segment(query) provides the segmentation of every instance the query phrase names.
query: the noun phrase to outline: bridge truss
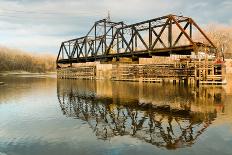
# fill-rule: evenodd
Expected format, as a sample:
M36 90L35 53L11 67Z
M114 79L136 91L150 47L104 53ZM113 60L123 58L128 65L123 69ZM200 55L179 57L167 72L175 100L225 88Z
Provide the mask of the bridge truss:
M86 36L62 42L60 48L57 58L57 64L67 64L100 61L112 61L112 59L117 59L124 57L128 57L137 60L141 57L145 58L149 58L154 55L163 56L168 56L172 54L190 55L192 51L197 52L201 51L217 55L217 51L216 47L192 18L174 15L165 16L129 25L124 24L124 22L115 22L105 19L97 21L92 27Z

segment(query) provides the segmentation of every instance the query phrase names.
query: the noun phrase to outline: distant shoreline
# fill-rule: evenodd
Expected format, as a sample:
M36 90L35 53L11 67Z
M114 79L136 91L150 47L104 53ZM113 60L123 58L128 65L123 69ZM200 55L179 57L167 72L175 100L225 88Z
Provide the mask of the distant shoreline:
M21 71L0 71L0 74L56 74L56 71L50 72L35 72Z
M31 76L35 77L39 77L43 76L56 78L56 72L49 72L41 73L33 72L35 73L23 71L3 71L1 72L0 73L0 77L11 76L16 76L29 77L33 77Z

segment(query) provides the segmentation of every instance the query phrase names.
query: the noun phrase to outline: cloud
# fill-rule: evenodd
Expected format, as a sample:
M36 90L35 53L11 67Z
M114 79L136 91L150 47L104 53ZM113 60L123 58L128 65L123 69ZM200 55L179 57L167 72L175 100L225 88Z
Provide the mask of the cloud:
M206 24L210 22L215 22L228 24L232 21L231 8L232 8L231 1L227 0L206 0L203 2L200 0L190 1L192 0L178 0L174 1L170 0L100 0L71 0L67 1L59 0L39 0L41 1L33 0L0 0L0 44L3 44L7 46L12 46L23 50L41 52L47 51L48 52L56 53L61 41L68 39L75 38L79 36L85 35L94 22L95 21L106 17L109 10L113 20L120 21L122 20L128 23L138 22L139 21L157 17L172 13L177 14L181 14L192 17L200 24Z

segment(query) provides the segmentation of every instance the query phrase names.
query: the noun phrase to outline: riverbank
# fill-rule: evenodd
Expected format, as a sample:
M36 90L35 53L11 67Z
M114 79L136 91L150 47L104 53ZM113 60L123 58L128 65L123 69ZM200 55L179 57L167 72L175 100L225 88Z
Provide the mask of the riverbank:
M43 76L56 78L56 72L51 72L39 73L33 72L35 73L23 71L3 71L5 72L0 72L0 77L10 76L14 76L29 77L43 77Z

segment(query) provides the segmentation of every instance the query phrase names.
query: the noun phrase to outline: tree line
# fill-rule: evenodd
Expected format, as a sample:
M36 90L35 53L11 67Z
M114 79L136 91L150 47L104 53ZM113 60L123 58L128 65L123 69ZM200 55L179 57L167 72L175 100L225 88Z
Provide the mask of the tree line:
M225 58L232 58L232 25L226 25L214 24L210 24L206 26L205 25L204 31L205 31L207 35L215 45L216 46L218 50L222 51L224 54Z
M36 72L40 73L49 72L55 71L56 69L55 58L56 60L55 56L46 54L42 55L43 54L34 54L21 51L16 49L12 49L5 47L0 47L0 71L19 71Z

